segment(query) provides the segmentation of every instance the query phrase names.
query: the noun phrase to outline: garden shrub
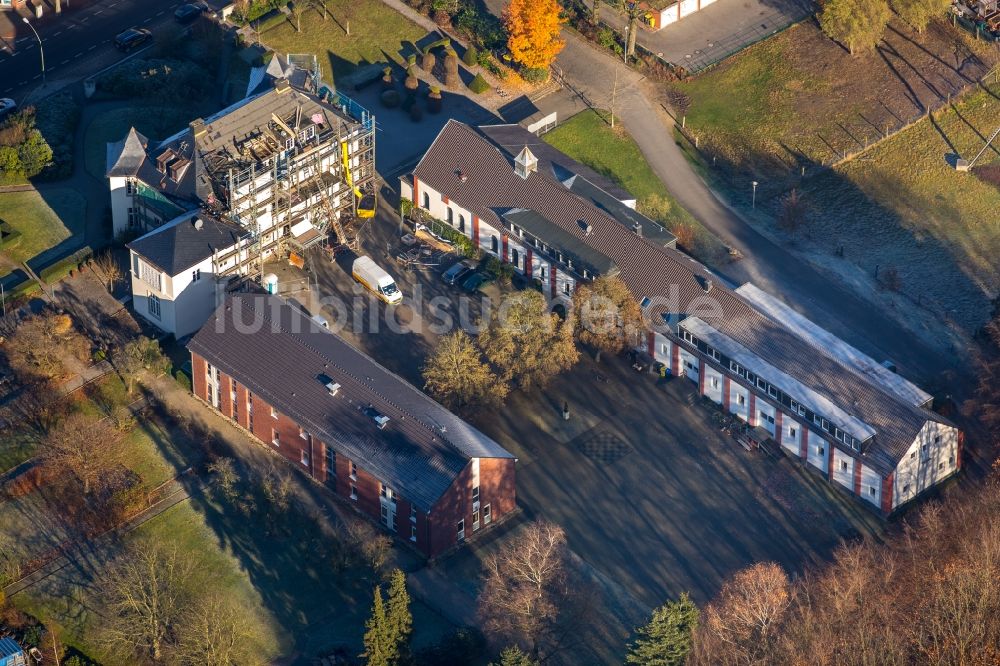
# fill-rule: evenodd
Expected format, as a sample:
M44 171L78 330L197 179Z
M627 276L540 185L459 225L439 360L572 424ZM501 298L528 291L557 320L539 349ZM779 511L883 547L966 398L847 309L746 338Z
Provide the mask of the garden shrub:
M477 94L482 94L490 89L490 85L481 74L477 74L474 79L470 82L468 86L471 91Z
M522 77L527 81L534 84L541 83L547 80L549 76L549 70L546 68L525 68L522 72Z
M67 276L71 270L75 270L84 260L92 256L94 251L88 246L77 251L71 255L53 264L39 272L39 278L47 284L52 284L61 280Z
M188 392L192 392L192 381L188 374L181 369L177 369L174 374L175 379L180 386Z
M469 67L475 67L478 63L478 50L471 44L466 50L462 57L462 60L465 65Z
M418 122L422 119L423 113L423 109L414 101L409 110L410 117L413 122Z

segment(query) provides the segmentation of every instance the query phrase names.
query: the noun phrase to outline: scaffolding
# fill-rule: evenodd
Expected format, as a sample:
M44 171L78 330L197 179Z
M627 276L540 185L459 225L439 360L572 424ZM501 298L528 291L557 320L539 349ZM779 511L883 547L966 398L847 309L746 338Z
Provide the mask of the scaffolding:
M355 251L360 248L359 233L365 218L373 217L377 175L374 166L374 118L368 111L349 98L320 85L317 66L311 73L313 89L321 89L320 99L337 107L341 114L327 114L342 122L320 122L313 116L306 118L301 104L287 118L272 114L268 121L201 157L213 192L213 210L217 215L246 229L248 234L239 245L247 254L236 256L235 266L220 270L220 275L237 272L257 282L261 281L265 256L301 250L329 240L330 230L336 235L336 242ZM301 228L307 220L311 229L293 235L293 227ZM369 207L359 212L359 204ZM229 257L219 257L220 264Z

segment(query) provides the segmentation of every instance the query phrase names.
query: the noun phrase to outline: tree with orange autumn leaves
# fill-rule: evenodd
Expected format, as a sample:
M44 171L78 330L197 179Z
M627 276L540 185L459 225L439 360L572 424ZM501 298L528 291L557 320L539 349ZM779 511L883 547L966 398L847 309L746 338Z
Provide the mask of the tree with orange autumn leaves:
M533 69L547 69L566 44L559 36L561 25L565 22L558 0L511 0L503 15L504 22L508 35L508 48L514 61L526 68Z

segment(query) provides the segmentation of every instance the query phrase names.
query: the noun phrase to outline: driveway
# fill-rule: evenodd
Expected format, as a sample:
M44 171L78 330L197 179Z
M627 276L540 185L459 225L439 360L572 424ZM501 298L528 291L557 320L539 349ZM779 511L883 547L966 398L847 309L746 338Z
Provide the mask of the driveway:
M766 38L812 14L816 8L810 0L717 0L713 4L655 32L641 28L636 40L640 45L675 65L683 66L690 72L696 72L716 63L756 42ZM601 3L600 18L620 32L624 29L627 21L616 8Z

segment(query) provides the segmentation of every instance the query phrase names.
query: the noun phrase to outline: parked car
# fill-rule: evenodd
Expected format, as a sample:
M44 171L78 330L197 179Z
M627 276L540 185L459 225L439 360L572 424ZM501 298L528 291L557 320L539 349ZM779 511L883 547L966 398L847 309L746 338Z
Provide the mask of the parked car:
M188 23L193 21L204 13L210 11L208 5L202 2L194 2L185 4L176 9L174 13L175 19L181 23Z
M457 284L474 270L474 266L467 261L462 261L453 265L442 274L442 278L445 283L451 285Z
M17 108L17 105L13 99L9 98L0 98L0 119L11 113Z
M464 280L462 284L462 289L470 293L478 293L484 285L492 281L492 277L485 273L480 271L475 271Z
M149 30L134 27L128 29L116 36L114 43L117 49L127 52L132 50L152 40L152 34Z

